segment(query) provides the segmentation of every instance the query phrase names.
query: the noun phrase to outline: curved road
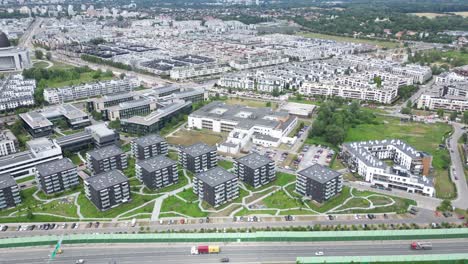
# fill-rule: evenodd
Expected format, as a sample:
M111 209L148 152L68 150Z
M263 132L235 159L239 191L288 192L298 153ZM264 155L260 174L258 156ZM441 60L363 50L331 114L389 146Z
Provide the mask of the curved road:
M452 239L448 240L432 240L433 250L411 250L408 245L413 241L368 241L293 243L280 242L276 243L214 243L221 246L221 254L203 255L190 255L190 247L198 244L113 244L91 245L63 245L63 254L57 256L51 263L73 263L79 259L84 259L88 263L98 264L119 263L117 264L129 263L218 263L220 258L227 257L234 263L258 263L265 262L284 263L295 263L296 258L300 256L315 256L315 252L322 251L325 256L347 256L392 255L437 254L468 253L468 241L460 239ZM32 247L11 249L0 252L0 259L6 263L26 264L46 263L53 247Z
M457 192L457 198L452 201L452 205L458 208L468 209L468 188L466 178L464 172L464 165L461 160L461 156L459 152L458 141L464 132L461 124L456 123L452 123L454 130L453 134L448 138L447 143L452 163L451 168L451 177L456 186Z

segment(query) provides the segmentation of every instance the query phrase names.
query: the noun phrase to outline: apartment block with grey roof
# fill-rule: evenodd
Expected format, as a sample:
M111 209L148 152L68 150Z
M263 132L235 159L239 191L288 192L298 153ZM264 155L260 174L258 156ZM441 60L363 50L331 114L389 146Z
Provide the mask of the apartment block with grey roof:
M0 209L3 209L17 206L19 204L22 202L19 188L15 180L10 174L11 173L5 173L0 175Z
M128 178L119 170L112 170L107 172L101 173L94 176L88 178L84 181L85 193L86 197L100 210L103 211L116 207L121 204L131 201L130 192L130 187Z
M108 171L116 169L121 170L125 170L128 165L127 160L127 156L121 149L114 145L111 145L106 147L88 152L87 151L86 157L87 163L87 167L93 174L97 174Z
M233 200L239 197L239 187L238 180L237 176L231 173L220 167L217 167L201 173L196 174L193 180L193 191L201 200L205 201L213 207L217 207L228 202Z
M274 181L276 179L276 175L275 162L267 157L256 153L252 153L248 155L235 160L234 165L234 170L237 177L242 181L250 185L255 188L260 187Z
M148 159L137 161L135 169L138 180L146 186L151 189L158 189L162 188L178 183L178 177L177 162L162 155L160 155Z
M217 161L218 159L216 147L207 145L207 144L199 142L190 146L184 147L180 147L179 152L179 162L183 168L195 173L199 173L208 170L217 166Z
M328 200L342 191L343 185L343 179L342 174L336 171L332 170L325 166L319 164L315 164L303 170L302 170L297 173L296 192L304 196L309 197L314 200L320 203L324 202Z
M36 182L38 183L38 187L46 194L51 194L61 192L79 185L79 178L76 167L69 158L64 158L62 159L54 160L46 163L40 164L36 166Z
M131 143L131 151L133 155L136 159L142 160L150 158L159 155L166 155L168 152L168 148L167 143L161 136L154 134L149 135L135 139Z

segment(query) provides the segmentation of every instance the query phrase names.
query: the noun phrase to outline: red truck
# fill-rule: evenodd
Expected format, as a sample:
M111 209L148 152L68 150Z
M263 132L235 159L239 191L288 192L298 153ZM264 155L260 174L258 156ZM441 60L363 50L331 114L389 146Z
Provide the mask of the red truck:
M430 242L413 242L412 244L411 242L410 248L414 250L428 250L432 249L432 243Z
M191 253L192 255L205 254L219 253L220 251L220 250L219 246L215 246L211 245L209 246L205 245L202 245L198 246L193 246L191 249Z

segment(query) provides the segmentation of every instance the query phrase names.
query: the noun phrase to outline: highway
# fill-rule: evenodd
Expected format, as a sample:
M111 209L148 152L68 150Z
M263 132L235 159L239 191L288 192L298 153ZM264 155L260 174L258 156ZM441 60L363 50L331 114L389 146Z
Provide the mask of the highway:
M190 247L201 243L187 244L110 244L88 245L63 245L63 254L58 255L51 263L73 263L79 259L84 259L87 263L100 264L119 263L117 264L132 263L218 263L221 258L228 257L232 263L295 263L296 257L303 256L315 256L315 252L322 251L325 256L341 256L396 255L425 254L440 254L463 253L468 252L468 241L460 239L452 239L448 240L432 240L433 250L411 250L408 245L413 241L368 241L288 243L284 242L268 243L213 243L220 246L222 253L210 255L190 255ZM4 250L0 251L0 258L2 263L30 264L39 263L47 263L53 247L31 247Z

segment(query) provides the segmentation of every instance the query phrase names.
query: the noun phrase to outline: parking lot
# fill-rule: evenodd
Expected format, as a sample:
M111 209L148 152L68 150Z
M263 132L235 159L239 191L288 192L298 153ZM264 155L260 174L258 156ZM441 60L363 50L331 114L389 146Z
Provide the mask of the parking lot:
M298 153L298 159L292 162L298 164L298 169L301 170L306 168L312 165L317 163L321 165L329 166L335 152L335 151L327 147L318 145L319 146L313 145L304 145L299 155Z

